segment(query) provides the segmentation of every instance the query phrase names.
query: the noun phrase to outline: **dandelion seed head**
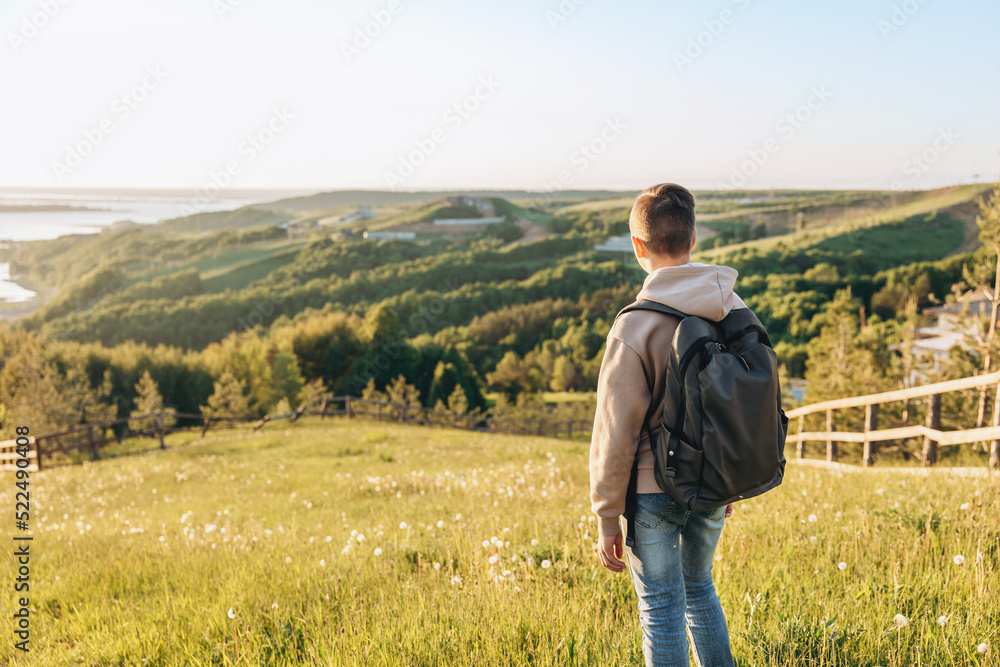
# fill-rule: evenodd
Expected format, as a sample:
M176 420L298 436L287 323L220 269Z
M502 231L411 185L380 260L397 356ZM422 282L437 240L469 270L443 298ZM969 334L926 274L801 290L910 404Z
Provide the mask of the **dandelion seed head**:
M380 548L375 548L374 551L374 555L377 556L377 557L382 555L382 549Z
M965 559L964 555L959 554L954 556L953 560L956 565L960 565L964 564L965 560Z
M547 569L551 567L551 563L550 561L546 559L541 562L541 566L543 569Z
M234 608L230 608L228 611L228 616L230 619L234 619L236 615L235 612Z
M943 627L947 624L948 620L948 616L939 616L937 620L938 625Z
M838 564L838 568L843 571L847 569L847 563L845 562L841 562Z
M893 619L897 626L901 628L906 626L908 623L908 619L904 615L900 614L896 614Z

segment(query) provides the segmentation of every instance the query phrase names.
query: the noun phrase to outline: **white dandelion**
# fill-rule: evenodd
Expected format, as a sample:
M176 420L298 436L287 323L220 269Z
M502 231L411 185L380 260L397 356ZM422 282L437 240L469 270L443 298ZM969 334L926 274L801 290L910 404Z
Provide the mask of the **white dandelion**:
M901 628L906 626L908 623L908 619L904 615L900 614L896 614L893 619L897 626Z
M838 568L843 571L847 569L847 563L845 562L841 562L838 564Z
M375 548L374 551L374 555L377 557L382 555L382 551L381 548Z
M964 556L960 554L954 556L953 560L956 565L960 565L964 564L965 560Z
M816 522L818 521L818 517L816 515L810 514L808 517L808 521L811 522Z
M402 530L404 530L408 527L406 522L404 521L399 524L399 528Z
M232 619L234 619L236 615L234 608L230 608L228 611L228 617Z
M948 616L942 616L938 617L937 622L939 626L943 627L947 624L948 620Z
M547 569L551 567L551 563L550 561L546 559L541 562L541 566L543 569Z
M986 654L989 650L989 645L985 642L981 643L977 646L977 651L982 654Z

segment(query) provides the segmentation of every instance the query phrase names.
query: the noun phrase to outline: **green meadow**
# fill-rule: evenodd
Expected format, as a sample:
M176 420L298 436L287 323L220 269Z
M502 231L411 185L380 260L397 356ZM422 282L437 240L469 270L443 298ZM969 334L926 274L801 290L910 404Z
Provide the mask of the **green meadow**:
M10 636L0 651L0 663L14 665L597 665L642 664L636 602L627 574L615 575L600 567L594 554L595 522L590 512L586 443L359 421L304 419L292 424L274 423L255 433L247 429L167 436L168 449L41 471L32 475L31 653L15 651ZM943 469L928 475L896 470L833 472L790 462L783 485L765 496L738 504L724 531L713 570L740 665L997 665L1000 642L998 480L983 475L962 475ZM13 474L8 474L0 499L13 510ZM0 608L11 619L15 595L9 587Z

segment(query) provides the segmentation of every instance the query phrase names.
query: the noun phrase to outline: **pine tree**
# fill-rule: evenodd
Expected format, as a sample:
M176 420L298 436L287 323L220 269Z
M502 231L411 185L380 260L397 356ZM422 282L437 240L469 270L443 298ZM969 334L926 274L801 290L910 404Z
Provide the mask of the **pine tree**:
M101 385L95 388L90 385L90 381L83 367L83 362L79 360L68 367L65 379L60 391L63 400L73 411L75 424L86 424L113 421L117 416L117 406L106 403L110 398L112 390L111 374L110 369L106 369L103 375Z
M272 374L272 385L277 396L285 398L290 405L298 406L301 392L305 383L296 357L290 345L286 344L279 348L273 359Z
M152 418L143 419L134 419L140 415L145 415L157 412L163 412L162 425L166 430L176 424L175 409L163 407L163 399L154 380L147 369L135 386L137 394L135 401L136 408L131 412L128 424L130 429L137 432L155 425Z
M388 400L387 394L376 389L374 377L369 379L361 393L361 398L367 400L379 402L384 402Z
M311 408L316 408L324 398L331 398L331 394L322 378L315 378L304 385L300 393L301 405L305 405Z
M405 376L399 375L387 388L388 401L394 405L390 406L390 411L398 418L402 420L404 415L411 409L421 407L420 397L419 392L416 387L406 382ZM401 407L400 404L407 407Z
M225 370L219 379L214 382L214 393L208 399L208 403L200 408L202 415L212 419L231 418L242 419L248 416L249 410L249 402L245 392L245 386L231 371Z
M469 403L464 390L460 385L456 385L454 389L448 398L447 407L447 411L457 414L464 414L468 413Z

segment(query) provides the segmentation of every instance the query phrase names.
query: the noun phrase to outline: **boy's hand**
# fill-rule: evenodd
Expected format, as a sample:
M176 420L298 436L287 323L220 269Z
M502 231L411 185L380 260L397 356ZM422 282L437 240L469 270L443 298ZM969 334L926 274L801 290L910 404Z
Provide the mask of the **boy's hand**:
M598 543L598 553L601 564L605 567L613 572L622 572L626 567L624 562L619 559L622 557L622 534L620 530L616 535L600 535Z
M731 503L726 506L724 517L725 518L729 518L733 513L733 504Z

